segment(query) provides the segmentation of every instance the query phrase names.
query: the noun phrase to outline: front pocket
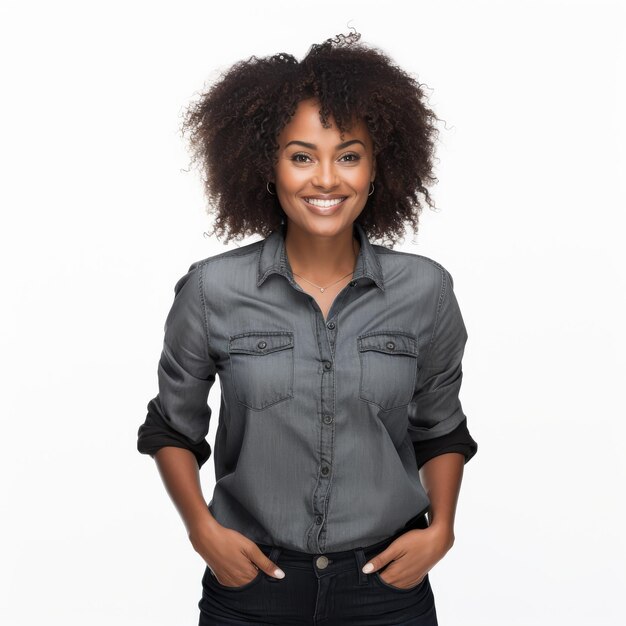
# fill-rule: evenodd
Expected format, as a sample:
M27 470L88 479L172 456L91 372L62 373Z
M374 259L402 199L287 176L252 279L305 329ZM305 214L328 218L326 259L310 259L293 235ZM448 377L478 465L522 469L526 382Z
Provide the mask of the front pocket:
M231 336L229 340L229 354L231 373L235 395L238 401L249 408L259 410L293 397L294 365L294 333L290 331L254 331Z
M245 590L253 586L261 580L263 574L264 574L263 570L259 569L256 575L253 579L242 585L238 586L230 586L224 585L219 582L213 571L208 568L209 572L210 578L213 582L216 585L220 588L229 591L236 592Z
M425 584L427 580L427 575L417 584L411 587L407 588L403 588L397 587L388 583L383 579L378 571L375 572L375 577L378 583L382 586L389 589L399 593L408 593L417 590Z
M407 406L413 397L417 371L418 344L414 335L398 331L376 331L361 335L357 338L361 370L359 397L363 400L374 404L384 410L389 410Z

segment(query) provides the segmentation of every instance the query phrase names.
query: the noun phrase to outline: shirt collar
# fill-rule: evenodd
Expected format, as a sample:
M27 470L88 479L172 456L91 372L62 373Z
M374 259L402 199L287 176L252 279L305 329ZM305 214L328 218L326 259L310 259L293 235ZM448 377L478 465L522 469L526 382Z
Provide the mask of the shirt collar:
M275 273L283 275L292 282L294 281L292 271L287 258L285 245L286 225L282 224L278 229L271 232L261 243L258 261L257 286L261 286L269 275ZM362 226L354 221L354 230L360 242L360 248L352 280L370 279L383 291L385 290L382 269L379 260Z

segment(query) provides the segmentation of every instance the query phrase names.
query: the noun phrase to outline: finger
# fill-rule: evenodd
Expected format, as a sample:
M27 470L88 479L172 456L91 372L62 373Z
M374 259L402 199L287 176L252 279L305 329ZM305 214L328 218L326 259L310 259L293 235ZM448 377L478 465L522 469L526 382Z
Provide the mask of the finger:
M388 547L387 549L372 558L363 566L362 571L367 574L378 570L386 565L393 560L395 553L391 551L390 552Z
M269 575L281 579L285 577L285 573L257 547L253 552L253 554L250 558L254 565Z

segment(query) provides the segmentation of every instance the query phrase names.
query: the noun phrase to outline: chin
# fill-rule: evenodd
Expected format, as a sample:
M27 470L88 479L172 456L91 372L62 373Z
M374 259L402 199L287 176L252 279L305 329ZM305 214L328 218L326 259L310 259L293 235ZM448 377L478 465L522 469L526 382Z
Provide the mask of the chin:
M351 228L353 220L346 221L344 217L344 219L330 217L311 220L309 219L299 226L302 230L311 234L311 235L328 236L335 236L348 228Z

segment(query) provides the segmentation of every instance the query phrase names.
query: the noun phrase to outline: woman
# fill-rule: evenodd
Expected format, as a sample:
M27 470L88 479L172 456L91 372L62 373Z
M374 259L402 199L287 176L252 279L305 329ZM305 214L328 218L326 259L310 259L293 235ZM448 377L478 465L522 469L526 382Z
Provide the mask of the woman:
M406 222L417 229L421 195L433 206L425 183L436 180L432 173L436 115L426 107L421 86L380 51L357 43L360 35L354 33L313 46L301 62L286 54L236 63L189 110L183 127L191 132L192 152L204 168L207 195L216 209L216 233L230 237L259 233L263 239L194 263L176 285L158 370L159 390L138 433L138 450L154 457L166 487L184 521L193 547L206 561L199 624L385 624L437 625L436 609L427 573L454 545L453 524L464 464L478 451L460 404L461 361L467 336L448 270L431 259L370 242L369 237L398 239ZM217 374L221 382L221 404L215 446L216 486L208 507L201 491L198 470L213 452L206 441L211 413L206 401Z

